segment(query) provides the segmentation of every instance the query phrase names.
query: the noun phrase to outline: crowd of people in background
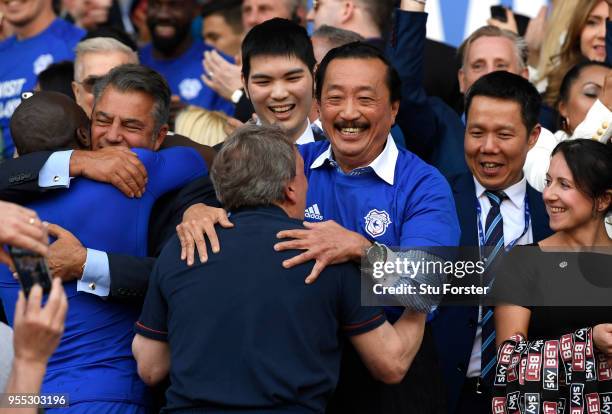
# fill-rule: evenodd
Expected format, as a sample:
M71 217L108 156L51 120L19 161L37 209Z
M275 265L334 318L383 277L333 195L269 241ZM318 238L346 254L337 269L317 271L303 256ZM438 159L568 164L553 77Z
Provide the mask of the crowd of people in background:
M612 411L612 63L612 0L554 0L531 19L504 8L456 48L427 38L427 0L1 0L0 5L0 269L0 412L37 412L37 404L17 407L14 396L67 396L64 405L45 404L48 413L316 413L604 413ZM375 264L440 259L445 248L471 248L470 260L486 263L477 284L493 293L460 305L449 300L391 294L394 306L365 305L365 286L374 279L392 293L408 281L398 270L374 278ZM42 256L53 280L48 289L26 286L7 245ZM416 267L410 280L437 285L445 277Z

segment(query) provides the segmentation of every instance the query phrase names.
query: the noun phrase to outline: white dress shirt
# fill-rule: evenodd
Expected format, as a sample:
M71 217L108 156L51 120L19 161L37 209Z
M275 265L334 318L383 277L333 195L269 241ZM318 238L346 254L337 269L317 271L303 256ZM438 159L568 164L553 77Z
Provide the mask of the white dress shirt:
M503 201L500 206L503 221L504 243L506 247L516 239L516 245L525 245L533 242L532 224L530 221L527 231L524 233L525 225L525 208L527 181L524 176L519 182L505 189L504 192L509 198ZM478 324L466 376L470 378L480 376L481 370L481 361L482 329ZM487 215L491 207L490 201L485 194L486 189L475 179L476 194L481 210L479 218L483 231L486 231L485 226ZM482 316L479 308L479 321ZM481 242L479 239L479 246Z

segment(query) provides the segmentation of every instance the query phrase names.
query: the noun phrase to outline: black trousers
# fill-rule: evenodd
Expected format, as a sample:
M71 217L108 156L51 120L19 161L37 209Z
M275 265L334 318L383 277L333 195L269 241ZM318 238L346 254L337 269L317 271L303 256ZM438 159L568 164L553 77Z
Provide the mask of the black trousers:
M348 341L344 348L339 382L335 392L327 407L326 414L345 414L349 413L372 414L446 414L445 391L441 371L438 366L435 348L429 325L426 324L423 342L409 370L401 383L393 385L387 385L372 378L357 353Z
M476 378L466 378L461 393L455 414L490 414L492 411L492 394L490 389L487 385L477 383L478 379Z

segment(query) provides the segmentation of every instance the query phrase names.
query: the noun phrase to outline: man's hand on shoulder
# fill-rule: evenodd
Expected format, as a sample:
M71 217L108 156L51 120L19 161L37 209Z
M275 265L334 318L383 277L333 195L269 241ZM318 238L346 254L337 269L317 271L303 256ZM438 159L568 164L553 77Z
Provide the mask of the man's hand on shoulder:
M304 222L305 230L298 229L282 231L276 236L280 239L290 238L294 240L280 242L274 246L275 250L280 251L295 249L306 251L282 263L284 267L289 268L312 260L316 261L311 272L304 281L309 284L314 282L327 265L342 263L350 261L359 261L364 250L371 245L370 241L358 233L346 229L332 220L319 223Z
M145 190L145 186L147 182L147 172L137 155L129 149L124 147L108 147L93 151L87 151L75 150L70 159L70 177L82 176L97 181L111 184L129 197L141 197Z
M187 260L187 263L190 267L194 262L194 254L196 247L202 264L208 260L207 248L204 238L204 233L208 237L213 253L219 253L220 247L214 224L218 224L225 228L232 228L234 224L230 222L226 211L221 208L211 207L201 203L193 205L187 209L183 215L183 221L176 228L181 245L181 260Z
M87 257L87 250L75 236L67 230L55 224L49 224L48 229L49 235L58 239L49 246L48 259L49 269L54 277L58 277L64 282L68 282L81 278Z

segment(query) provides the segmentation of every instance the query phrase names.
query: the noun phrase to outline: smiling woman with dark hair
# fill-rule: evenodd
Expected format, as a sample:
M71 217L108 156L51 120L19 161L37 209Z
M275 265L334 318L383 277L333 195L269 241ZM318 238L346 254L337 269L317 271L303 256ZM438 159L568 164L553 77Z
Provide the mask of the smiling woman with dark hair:
M498 304L494 310L498 343L504 349L499 351L498 372L512 372L519 367L512 363L537 352L546 353L546 364L529 364L527 378L550 378L551 383L544 382L518 384L512 379L515 374L501 375L499 383L507 387L504 396L516 392L539 393L538 404L550 403L561 404L561 400L586 401L598 393L612 391L612 382L604 380L612 375L612 281L609 274L612 267L612 238L607 234L604 221L612 206L612 147L590 140L564 141L554 149L543 196L550 219L550 228L556 232L533 247L519 247L510 252L507 260L499 268L493 292ZM557 374L550 376L545 369L557 366ZM560 366L565 366L565 376L560 375Z

